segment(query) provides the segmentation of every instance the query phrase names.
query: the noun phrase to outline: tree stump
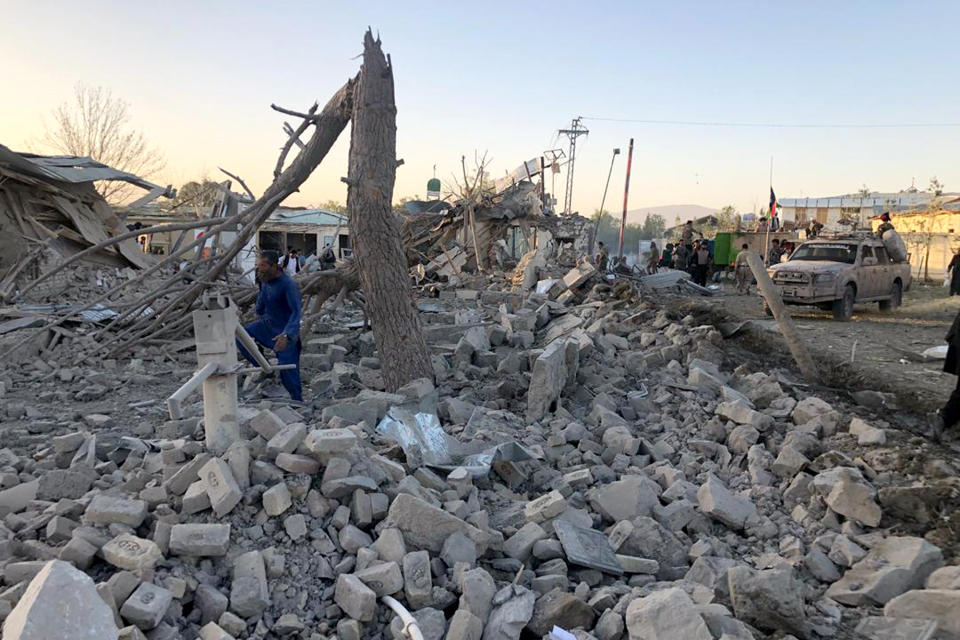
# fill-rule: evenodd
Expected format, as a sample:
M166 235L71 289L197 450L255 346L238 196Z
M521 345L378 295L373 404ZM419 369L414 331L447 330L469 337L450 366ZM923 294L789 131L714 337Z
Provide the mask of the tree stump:
M378 41L369 30L364 37L364 61L355 91L349 159L347 203L350 233L369 319L379 353L385 386L388 391L393 391L414 379L433 376L432 366L413 298L401 236L401 220L391 211L396 169L396 111L392 70Z

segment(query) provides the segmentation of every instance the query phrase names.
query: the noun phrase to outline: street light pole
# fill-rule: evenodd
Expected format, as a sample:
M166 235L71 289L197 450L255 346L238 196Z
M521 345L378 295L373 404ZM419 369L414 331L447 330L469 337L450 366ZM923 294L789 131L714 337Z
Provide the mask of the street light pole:
M594 231L590 253L592 257L598 238L599 228L603 213L603 209L608 190L614 164L616 156L620 154L620 149L614 147L605 187Z
M623 207L619 239L619 248L618 253L620 262L623 260L623 249L628 200L630 176L634 143L633 138L630 138L629 144L625 183Z

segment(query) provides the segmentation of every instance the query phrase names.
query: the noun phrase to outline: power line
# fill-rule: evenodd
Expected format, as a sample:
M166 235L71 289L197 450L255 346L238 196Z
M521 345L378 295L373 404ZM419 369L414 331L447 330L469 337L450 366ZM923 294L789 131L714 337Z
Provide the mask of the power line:
M951 128L960 127L960 123L846 123L762 123L740 122L665 120L599 117L582 116L583 120L618 122L657 125L723 127L757 128L834 129L860 129L925 128Z

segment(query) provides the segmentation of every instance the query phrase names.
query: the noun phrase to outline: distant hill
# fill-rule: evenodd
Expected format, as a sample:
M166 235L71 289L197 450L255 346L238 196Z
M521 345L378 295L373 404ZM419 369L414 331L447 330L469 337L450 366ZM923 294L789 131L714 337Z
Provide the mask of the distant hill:
M691 204L654 206L628 210L627 215L627 221L631 224L642 224L648 214L654 213L664 217L667 227L673 226L678 215L682 222L717 213L720 209ZM616 212L611 212L616 218L620 215Z

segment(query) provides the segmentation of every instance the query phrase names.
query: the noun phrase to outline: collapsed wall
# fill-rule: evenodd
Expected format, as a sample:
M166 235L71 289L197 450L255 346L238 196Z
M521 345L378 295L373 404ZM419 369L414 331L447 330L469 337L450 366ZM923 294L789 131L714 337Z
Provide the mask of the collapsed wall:
M51 625L96 638L301 638L401 636L403 624L383 598L393 597L412 613L425 639L543 637L557 625L580 638L753 638L775 633L807 638L898 633L959 632L953 544L948 507L955 491L955 463L870 410L814 394L790 373L742 364L714 326L669 315L654 302L612 294L591 270L576 269L542 295L514 289L498 274L419 302L435 375L387 394L371 332L349 328L357 315L347 310L306 336L303 363L315 401L302 408L267 399L245 404L241 411L243 438L218 458L203 449L202 403L187 406L188 418L169 421L162 401L191 371L196 356L143 344L130 360L76 366L43 357L0 374L3 446L0 452L0 553L4 638L52 637Z

